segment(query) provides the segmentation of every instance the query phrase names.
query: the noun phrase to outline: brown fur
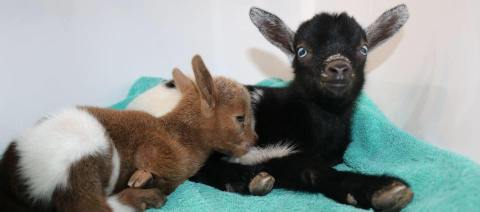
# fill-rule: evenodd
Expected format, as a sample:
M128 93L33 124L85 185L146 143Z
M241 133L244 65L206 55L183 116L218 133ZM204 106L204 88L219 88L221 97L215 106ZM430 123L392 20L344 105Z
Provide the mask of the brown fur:
M1 178L1 195L0 199L2 200L1 208L7 211L29 211L38 210L40 206L36 205L29 205L28 202L27 195L25 194L26 186L23 181L18 174L16 165L18 162L19 157L16 148L15 142L8 146L8 147L2 158L0 170L1 170L0 176Z
M156 118L146 113L138 111L120 111L91 107L81 107L95 117L104 127L113 144L110 149L111 154L90 156L82 158L71 167L68 187L64 190L55 190L52 198L55 208L60 211L111 211L106 199L107 195L104 190L107 186L112 172L112 155L114 146L118 152L121 161L120 174L113 193L118 193L118 199L122 202L140 210L150 207L160 207L165 201L166 195L170 194L179 185L198 171L212 151L218 151L239 156L245 154L249 146L254 144L257 137L254 131L253 122L253 116L250 106L250 100L248 92L242 85L222 77L212 79L200 57L195 55L192 64L197 82L196 84L177 69L173 71L174 80L183 97L174 110L162 117ZM152 188L147 189L127 188L127 182L138 169L153 176ZM6 167L16 167L16 151L6 152ZM21 197L22 191L17 191L16 185L22 184L13 177L11 182L17 196ZM236 116L245 116L245 122L241 126L237 121Z

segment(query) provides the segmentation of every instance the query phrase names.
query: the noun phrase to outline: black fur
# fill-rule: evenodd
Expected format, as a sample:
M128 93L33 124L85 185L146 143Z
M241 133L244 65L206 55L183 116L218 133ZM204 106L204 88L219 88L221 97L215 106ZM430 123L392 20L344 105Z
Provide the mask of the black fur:
M355 101L359 95L364 84L364 68L367 57L359 52L363 45L367 45L368 39L364 30L353 18L344 13L340 14L330 14L322 13L303 23L296 32L292 43L284 43L285 49L293 46L292 56L300 48L307 48L308 55L303 57L295 56L292 64L295 72L295 78L287 88L271 88L252 86L247 86L250 91L257 89L263 90L263 97L254 105L256 122L256 131L259 136L258 147L288 141L295 145L299 153L292 154L282 158L276 158L260 164L248 166L228 163L221 159L223 155L217 154L211 157L204 167L192 180L210 185L224 191L227 183L240 193L248 194L248 183L259 171L266 171L276 178L275 187L308 192L319 192L339 202L348 204L347 196L352 195L357 202L355 206L363 208L372 208L372 195L377 191L395 182L407 185L404 181L391 176L377 176L334 170L333 166L342 162L344 153L351 140L351 124ZM351 71L327 76L326 71L328 64L324 61L334 54L341 54L350 60ZM340 83L345 86L337 87L327 84L333 80L334 83Z
M165 84L167 88L175 88L176 86L174 80L171 80L165 83Z

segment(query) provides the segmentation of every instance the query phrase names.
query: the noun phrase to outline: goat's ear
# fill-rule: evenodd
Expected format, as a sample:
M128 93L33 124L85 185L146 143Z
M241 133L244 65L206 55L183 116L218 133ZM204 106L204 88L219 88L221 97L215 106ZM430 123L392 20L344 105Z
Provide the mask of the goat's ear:
M409 13L406 5L401 4L385 12L379 17L378 17L376 21L366 28L367 39L369 44L369 48L372 49L385 41L393 35L405 24L409 17Z
M194 73L197 87L201 96L202 102L202 112L212 112L215 107L216 103L216 94L214 85L213 80L201 57L199 55L195 55L192 60L192 66Z
M180 92L184 93L187 90L196 88L195 87L194 82L181 71L177 68L174 68L172 74L173 78L175 82L176 87L180 90Z
M252 7L250 10L250 18L253 23L259 30L268 41L282 50L289 58L289 59L293 59L295 54L294 46L294 37L295 33L279 18L273 14L256 7Z

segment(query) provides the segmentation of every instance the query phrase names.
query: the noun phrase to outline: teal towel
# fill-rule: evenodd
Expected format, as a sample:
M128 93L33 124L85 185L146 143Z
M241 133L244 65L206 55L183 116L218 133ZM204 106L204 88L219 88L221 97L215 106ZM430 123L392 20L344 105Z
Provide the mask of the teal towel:
M414 200L404 211L463 211L480 211L480 166L464 157L440 149L424 142L395 127L366 95L362 94L358 100L353 121L352 134L353 140L344 157L346 163L338 165L337 169L373 174L387 174L397 176L407 181L411 186L415 194ZM275 189L265 197L245 196L220 191L205 185L187 181L168 197L167 204L160 210L167 211L210 211L214 212L223 211L353 211L363 211L347 205L339 204L319 194L314 194ZM111 107L118 109L124 109L130 101L140 94L159 83L165 82L165 79L144 77L135 82L126 99ZM259 83L259 85L277 87L287 84L279 79L269 79Z

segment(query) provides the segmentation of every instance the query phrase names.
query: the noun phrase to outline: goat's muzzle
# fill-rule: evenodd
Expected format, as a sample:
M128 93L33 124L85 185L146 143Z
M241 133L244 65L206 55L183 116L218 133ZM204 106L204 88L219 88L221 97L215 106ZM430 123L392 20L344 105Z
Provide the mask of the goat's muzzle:
M336 54L327 58L324 62L324 69L321 74L321 81L329 91L337 95L339 95L346 91L350 84L354 76L352 65L350 60L346 57L340 54Z

